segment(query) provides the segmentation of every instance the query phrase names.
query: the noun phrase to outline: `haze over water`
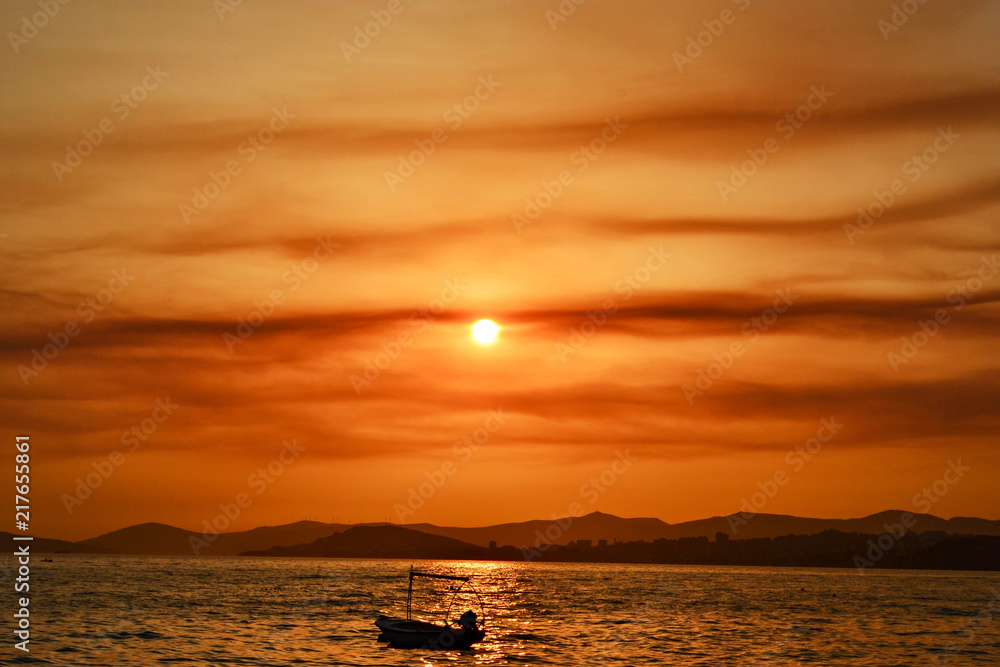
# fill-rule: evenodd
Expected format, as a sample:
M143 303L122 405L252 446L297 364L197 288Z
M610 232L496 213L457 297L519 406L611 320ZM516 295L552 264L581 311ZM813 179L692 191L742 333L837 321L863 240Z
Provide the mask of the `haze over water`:
M829 570L823 569L709 567L665 565L415 562L417 568L440 573L472 574L487 606L487 639L470 652L436 652L395 650L377 642L373 622L379 613L404 614L408 561L225 558L193 559L59 555L52 563L36 563L33 588L47 603L33 612L38 634L31 637L33 665L436 665L621 665L762 664L970 665L1000 663L1000 628L990 615L1000 610L1000 573ZM447 599L427 584L415 592L414 612L440 612ZM455 606L477 609L463 593ZM0 664L22 664L4 656Z

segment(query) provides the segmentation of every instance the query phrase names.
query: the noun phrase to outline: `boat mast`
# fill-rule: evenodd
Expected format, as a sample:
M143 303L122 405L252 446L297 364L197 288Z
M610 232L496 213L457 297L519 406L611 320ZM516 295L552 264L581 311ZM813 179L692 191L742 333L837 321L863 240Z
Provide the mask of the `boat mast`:
M407 598L406 617L407 621L411 620L411 604L412 596L413 576L414 576L412 563L411 565L409 577L408 594Z
M409 575L408 593L407 597L406 616L406 620L411 620L412 596L413 578L417 576L438 579L458 581L466 582L470 581L470 577L465 577L449 575L443 575L414 571L412 564L411 565Z

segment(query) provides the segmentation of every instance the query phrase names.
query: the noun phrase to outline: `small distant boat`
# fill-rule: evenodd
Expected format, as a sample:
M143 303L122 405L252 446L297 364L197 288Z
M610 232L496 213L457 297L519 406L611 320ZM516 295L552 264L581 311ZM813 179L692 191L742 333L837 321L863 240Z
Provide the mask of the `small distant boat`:
M466 649L483 640L485 636L485 612L482 600L475 588L469 585L479 601L480 609L484 616L482 625L477 616L472 610L465 611L456 621L449 622L450 613L456 597L463 587L470 581L469 577L442 575L416 571L410 566L409 581L405 619L389 617L381 614L374 623L381 631L378 640L386 642L391 646L401 648ZM414 577L420 577L459 581L463 582L455 591L446 611L443 625L412 619L412 594Z

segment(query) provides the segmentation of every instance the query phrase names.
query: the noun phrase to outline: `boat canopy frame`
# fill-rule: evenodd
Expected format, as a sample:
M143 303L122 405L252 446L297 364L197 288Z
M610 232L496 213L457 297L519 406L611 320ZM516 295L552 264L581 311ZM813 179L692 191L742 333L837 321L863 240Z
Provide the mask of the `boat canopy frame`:
M482 616L481 625L485 627L486 621L485 605L481 596L475 586L471 584L471 577L438 574L418 571L416 571L411 564L409 574L409 579L406 610L406 620L411 621L413 582L414 577L420 577L463 582L454 590L444 615L444 625L448 626L448 621L451 609L458 595L466 584L469 584L469 588L475 595L479 604Z

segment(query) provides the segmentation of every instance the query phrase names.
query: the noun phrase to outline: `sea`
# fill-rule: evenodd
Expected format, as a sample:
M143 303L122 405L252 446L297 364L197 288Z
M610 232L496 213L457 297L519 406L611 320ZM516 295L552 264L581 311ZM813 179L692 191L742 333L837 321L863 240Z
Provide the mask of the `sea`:
M1000 573L654 565L318 559L132 557L55 555L52 562L31 561L30 654L14 650L12 606L4 604L5 643L0 664L141 666L158 665L308 666L329 665L588 665L1000 665ZM412 615L434 621L470 609L486 618L486 641L466 651L397 650L379 642L374 620L380 614L405 616L409 567L422 571L471 577L471 584L431 579L415 579ZM12 578L8 570L3 579L8 601Z

